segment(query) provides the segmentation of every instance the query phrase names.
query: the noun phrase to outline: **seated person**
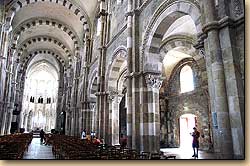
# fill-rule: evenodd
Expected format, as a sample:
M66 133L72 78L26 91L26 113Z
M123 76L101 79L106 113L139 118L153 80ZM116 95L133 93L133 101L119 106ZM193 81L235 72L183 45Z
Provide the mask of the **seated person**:
M89 133L86 135L86 139L88 142L91 141L91 135Z
M124 135L123 137L123 134L121 134L120 143L122 148L125 148L127 145L127 139Z
M91 142L95 145L97 145L101 144L101 141L96 137L92 139L94 140Z

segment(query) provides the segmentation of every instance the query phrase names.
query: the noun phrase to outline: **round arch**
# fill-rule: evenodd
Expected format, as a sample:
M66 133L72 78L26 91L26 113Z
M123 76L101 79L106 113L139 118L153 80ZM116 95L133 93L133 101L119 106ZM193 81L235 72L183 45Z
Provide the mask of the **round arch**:
M190 15L195 25L198 34L202 33L201 25L201 21L200 19L201 17L199 4L186 1L180 1L176 2L170 1L164 1L156 11L153 16L148 26L147 27L143 40L141 52L141 64L140 66L141 70L154 72L159 73L162 69L162 65L160 61L159 63L160 58L158 56L158 60L156 60L153 65L146 62L151 62L153 61L149 58L152 57L157 57L157 56L160 52L160 48L162 40L164 36L164 34L174 21L181 17L186 15Z
M116 80L117 81L118 80L120 72L121 72L120 69L122 67L126 67L121 65L127 62L126 61L127 51L125 46L121 46L116 49L115 50L111 59L110 64L109 62L106 74L106 78L108 78L108 80L106 86L109 91L115 91L117 84Z
M72 53L72 52L69 48L69 47L64 44L61 40L48 36L38 36L34 37L27 39L23 42L19 44L18 49L18 55L20 56L23 51L29 47L27 46L33 45L31 44L36 44L40 42L48 42L52 44L56 45L62 49L68 57L71 57Z
M81 39L80 41L79 37L73 29L67 25L57 20L49 18L31 18L33 19L29 19L23 22L19 25L13 30L12 46L13 47L15 47L17 44L21 35L30 29L34 29L36 27L45 26L58 29L59 30L63 33L64 33L71 39L74 44L74 48L79 51L79 47L78 43L82 44L81 43Z
M91 26L90 21L85 11L81 8L75 4L70 1L72 0L66 0L68 1L62 0L52 0L48 1L40 0L35 0L37 1L33 1L32 4L44 2L47 3L57 4L67 9L75 15L76 15L81 23L84 27L84 30L88 33L90 33L90 28ZM10 26L12 23L13 19L18 11L27 6L31 4L31 1L29 0L20 0L16 1L13 1L13 3L9 5L6 16L6 21Z

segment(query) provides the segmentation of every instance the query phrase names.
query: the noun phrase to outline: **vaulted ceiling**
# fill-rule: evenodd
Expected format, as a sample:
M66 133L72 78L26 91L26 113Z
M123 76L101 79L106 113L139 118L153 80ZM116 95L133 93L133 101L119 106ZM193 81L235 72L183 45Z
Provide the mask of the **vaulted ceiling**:
M4 0L5 4L7 4L5 16L7 21L12 29L12 34L11 43L13 48L16 48L16 53L19 57L21 63L26 64L26 68L28 67L28 63L37 55L41 53L56 57L56 58L63 66L67 66L71 65L72 59L75 56L80 56L79 52L84 43L83 40L85 34L91 35L91 29L98 3L97 0Z

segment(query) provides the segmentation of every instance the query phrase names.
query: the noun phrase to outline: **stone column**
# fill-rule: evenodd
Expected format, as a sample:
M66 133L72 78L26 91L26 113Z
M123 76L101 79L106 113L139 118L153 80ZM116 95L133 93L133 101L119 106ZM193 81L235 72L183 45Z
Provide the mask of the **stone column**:
M130 77L130 75L133 71L133 66L132 47L132 33L133 27L132 23L133 19L132 15L132 0L128 0L127 17L127 58L127 67L128 71L127 82L127 104L128 102L127 109L127 144L129 148L134 148L135 146L135 129L133 126L133 120L132 122L133 117L133 113L132 111L133 107L132 102L133 104L132 95L132 77Z
M13 112L14 110L18 112L17 116L12 113L10 114L12 115L8 117L11 118L8 120L9 122L8 132L7 133L10 131L11 123L12 122L17 122L18 126L18 130L21 126L21 108L22 108L20 103L22 102L18 100L20 89L19 91L19 87L17 87L17 78L18 80L17 73L17 66L18 64L16 60L15 59L15 53L13 52L11 56L12 56L11 75L13 77L9 78L11 79L11 87L9 87L10 89L9 100L11 112Z
M162 80L160 73L145 73L145 80L147 88L146 96L147 106L143 113L143 122L140 123L143 127L142 135L143 139L143 143L142 150L144 151L155 152L159 152L160 150L160 116L159 95L159 90L161 86L162 82L163 78Z
M140 104L138 103L140 100L140 66L139 47L138 43L140 42L139 39L139 33L138 35L139 29L139 13L136 9L138 6L137 0L131 1L133 0L128 0L128 6L126 15L127 17L127 70L128 68L127 77L127 104L128 102L127 109L127 129L128 143L128 147L135 149L139 152L141 148L140 145L141 138L140 137ZM139 104L134 104L137 103Z
M57 105L56 114L55 129L59 130L60 128L60 118L59 118L61 114L62 111L65 111L66 113L66 117L67 115L67 91L68 93L67 86L68 82L67 81L67 69L63 68L61 73L60 74L59 89L58 94L58 100ZM66 125L67 121L66 119L65 122L65 134L68 134L67 123ZM60 97L61 99L60 101L59 99Z
M69 135L73 135L73 131L71 130L73 130L72 125L73 112L72 111L70 108L71 108L71 102L70 104L71 99L72 89L73 80L72 79L70 76L74 75L73 74L71 67L68 67L67 72L67 90L66 105L66 116L67 114L69 115L66 122L68 127L68 131Z
M119 120L120 122L119 115L119 111L120 113L119 106L120 102L123 96L122 94L118 94L118 92L117 91L113 91L109 93L110 101L110 108L111 106L110 110L112 110L112 120L111 124L112 128L111 131L112 129L112 145L117 145L121 144L119 142L120 135L119 126Z
M7 83L8 75L5 69L5 66L8 66L8 55L9 51L8 46L8 33L10 26L7 25L2 22L2 17L1 20L1 30L0 53L0 107L1 105L0 110L0 134L3 134L5 126L5 122L6 112L5 108L7 108L6 97Z
M245 139L244 130L244 121L245 117L244 116L245 111L244 104L245 104L244 97L245 99L244 92L244 73L242 73L240 69L241 59L240 55L242 50L244 50L244 44L239 48L238 42L244 43L244 39L240 39L243 41L237 41L241 38L236 36L243 35L238 32L235 27L239 28L244 29L244 11L243 2L239 0L231 1L231 12L234 13L234 20L227 10L228 6L223 7L224 10L220 10L220 18L219 25L220 23L219 39L221 48L223 64L224 64L225 83L226 85L228 105L232 137L233 144L234 158L239 159L244 159L244 137ZM221 5L228 3L228 1L224 0Z
M6 134L9 132L7 131L10 127L11 121L12 116L8 116L9 114L11 115L13 114L9 112L12 112L14 109L14 105L15 104L11 103L11 90L13 74L13 65L14 67L13 59L14 61L13 51L12 49L8 47L6 66L6 71L5 69L6 74L4 91L3 95L3 99L4 103L2 110L3 112L3 116L1 129L1 133Z
M82 68L83 79L82 102L82 113L80 118L79 118L82 123L82 126L80 126L80 129L86 129L89 133L92 129L91 128L91 115L90 104L87 97L87 92L89 84L88 76L89 74L89 65L91 61L90 54L90 39L88 34L85 34L84 43L84 54Z
M71 98L71 109L73 113L72 127L73 125L74 127L72 129L72 135L77 136L79 136L80 131L79 128L79 113L80 111L78 107L77 108L78 94L79 83L80 69L80 59L79 57L75 57L74 74L73 88L72 88L73 90Z
M233 154L232 141L231 129L228 108L227 92L226 91L225 79L224 66L222 58L222 50L221 50L216 13L214 1L208 1L202 0L203 6L203 14L205 17L205 24L203 28L204 32L208 35L204 42L205 43L206 59L207 68L208 76L208 81L211 106L212 115L213 119L213 126L214 146L214 150L217 154L218 158L227 159L231 159Z
M104 122L105 133L104 137L105 141L106 144L111 145L112 141L112 131L110 129L110 125L112 125L108 122L110 122L110 117L109 106L108 97L109 99L109 95L106 91L104 98L105 103L104 101L105 118L104 117L105 121L105 124Z
M106 49L105 45L106 37L106 24L107 18L106 5L105 0L101 0L100 3L100 10L99 14L101 21L101 29L100 42L100 46L99 51L100 49L100 55L98 61L98 70L97 89L97 94L96 92L97 100L97 110L98 114L97 121L97 136L102 139L106 138L105 137L106 131L105 131L107 124L108 121L107 120L105 114L108 114L108 110L105 109L107 102L107 94L105 91L105 84L106 56Z

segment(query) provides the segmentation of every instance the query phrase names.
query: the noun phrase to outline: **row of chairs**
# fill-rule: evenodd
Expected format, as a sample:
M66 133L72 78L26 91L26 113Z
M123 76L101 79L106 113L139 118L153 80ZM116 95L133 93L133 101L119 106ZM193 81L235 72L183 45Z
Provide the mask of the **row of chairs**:
M16 133L18 134L5 135L0 137L0 159L22 159L23 157L24 152L28 150L28 147L32 140L33 136L32 134L26 133Z
M95 145L90 141L82 140L78 138L72 136L60 135L53 135L50 137L50 141L52 146L52 151L56 159L72 159L76 160L79 159L98 160L103 159L114 160L131 159L129 160L139 159L143 160L148 159L170 159L165 157L163 157L161 153L156 153L144 152L138 153L136 150L125 148L118 146L110 146L106 144Z

